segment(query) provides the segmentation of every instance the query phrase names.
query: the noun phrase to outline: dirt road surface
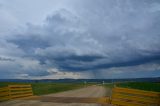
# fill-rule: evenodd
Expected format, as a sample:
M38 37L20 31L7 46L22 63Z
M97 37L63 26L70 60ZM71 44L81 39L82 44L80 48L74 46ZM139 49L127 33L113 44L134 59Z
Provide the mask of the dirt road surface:
M101 86L99 86L93 85L95 86L91 86L79 89L73 90L68 91L59 93L46 95L41 98L45 98L49 97L56 98L81 98L85 97L83 98L90 97L88 98L93 97L101 97L108 96L110 95L110 91L112 90L108 89L107 89ZM66 103L62 102L64 103L59 103L58 101L58 103L39 100L15 100L13 101L9 101L1 103L0 102L0 106L101 106L101 104L91 103ZM106 105L104 106L108 106L110 105Z

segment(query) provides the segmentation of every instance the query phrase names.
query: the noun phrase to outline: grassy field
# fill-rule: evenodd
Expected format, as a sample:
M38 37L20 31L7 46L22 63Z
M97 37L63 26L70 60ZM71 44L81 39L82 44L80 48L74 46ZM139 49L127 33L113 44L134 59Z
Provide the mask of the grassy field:
M121 83L117 84L117 86L131 88L145 90L149 91L153 91L160 92L160 83L156 83L146 82L129 82L125 83Z
M0 87L4 87L10 84L32 84L33 91L34 95L41 95L54 93L59 92L75 89L81 88L87 86L92 85L95 83L89 84L84 85L84 83L43 83L39 82L35 83L22 83L6 82L0 82ZM116 86L121 87L131 88L145 90L149 91L153 91L160 92L160 83L143 82L124 82L126 83L122 82L124 83L116 83ZM114 84L110 83L103 85L106 87L113 88L114 86Z
M103 86L109 88L113 88L114 86L114 84L110 83L106 83L108 84L104 84Z
M10 84L32 84L33 91L34 95L41 95L54 93L59 92L65 91L69 90L76 89L91 85L92 84L88 84L84 85L83 83L40 83L42 82L34 83L21 83L7 82L0 82L0 87L4 87Z
M160 92L160 83L145 82L125 82L121 83L116 83L116 86L121 87L130 88L143 90L150 91ZM107 84L104 86L112 88L114 87L114 84Z

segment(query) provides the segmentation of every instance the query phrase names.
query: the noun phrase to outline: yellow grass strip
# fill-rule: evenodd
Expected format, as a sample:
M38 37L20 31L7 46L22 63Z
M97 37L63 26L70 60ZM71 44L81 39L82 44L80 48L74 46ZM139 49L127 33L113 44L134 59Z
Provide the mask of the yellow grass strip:
M0 97L2 97L10 94L8 93L10 92L1 92L0 95Z
M149 91L139 90L134 89L122 88L117 87L113 89L113 92L115 92L128 93L138 95L147 96L156 97L160 97L160 93L156 92Z
M20 91L14 92L10 92L10 96L11 95L23 94L32 93L32 91L30 90L28 91Z
M23 91L28 90L32 90L32 88L10 88L10 91L22 91L25 90Z
M0 88L0 93L3 92L5 92L9 90L9 88L7 87L2 87L4 88Z
M145 104L137 103L133 102L129 102L120 100L113 99L111 103L114 105L123 106L148 106Z
M112 98L117 99L123 99L137 102L142 102L148 104L158 104L160 101L159 102L160 99L158 98L153 98L141 97L137 96L127 95L123 94L113 93Z
M27 94L15 95L11 95L12 100L13 99L16 98L20 98L32 96L34 95L31 93L29 93Z
M31 87L31 85L29 84L25 85L9 85L7 86L11 88L18 87L25 87L23 88L27 87Z

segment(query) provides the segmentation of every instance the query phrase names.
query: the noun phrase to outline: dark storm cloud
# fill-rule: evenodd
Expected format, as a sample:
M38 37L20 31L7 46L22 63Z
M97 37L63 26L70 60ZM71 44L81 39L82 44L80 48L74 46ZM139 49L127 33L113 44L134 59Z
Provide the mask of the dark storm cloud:
M115 67L124 67L135 66L142 65L148 63L154 63L159 64L160 62L160 56L152 56L148 57L142 57L138 59L128 61L124 62L114 62L116 63L112 62L112 64L110 61L110 63L103 61L103 63L99 64L100 63L92 64L85 64L85 61L81 62L83 61L76 60L72 61L67 59L68 58L63 58L63 59L59 61L60 60L56 60L56 62L61 70L77 71L83 71L92 70L92 71L101 69L105 69ZM105 60L107 60L107 58L102 58ZM69 61L64 61L67 60ZM96 63L96 60L95 61Z
M116 63L106 64L101 64L91 68L92 70L97 69L103 69L115 67L125 67L132 66L136 66L148 63L153 63L151 62L156 63L158 63L159 65L160 61L160 56L154 56L150 57L146 57L140 58L136 60L129 61Z
M26 52L32 52L36 49L34 48L44 48L49 46L48 42L43 40L44 39L40 39L40 38L33 35L32 37L22 38L20 38L12 40L8 40L8 42L11 42L17 45L18 45L18 47Z
M156 56L155 53L159 53L159 40L158 40L160 32L159 31L160 25L158 24L160 20L155 20L159 15L159 13L151 12L148 7L150 4L144 1L136 2L129 1L121 2L115 1L111 2L109 1L105 1L101 2L97 1L100 6L98 6L95 4L91 5L87 1L86 6L90 16L86 16L86 20L91 19L86 23L82 19L68 11L64 9L60 11L55 12L55 14L47 17L46 22L43 26L36 26L30 25L26 34L19 39L11 40L9 41L15 44L20 48L27 52L31 50L37 50L37 48L41 50L37 52L39 56L35 56L40 60L42 64L46 64L45 61L49 61L57 66L58 69L65 70L75 71L86 70L96 70L104 68L119 67L124 67L129 66L140 65L155 60L159 60L159 56ZM99 59L106 60L102 63L96 62L98 58ZM81 53L80 56L75 49L79 49ZM97 54L96 51L100 51L102 53ZM98 47L102 45L102 50ZM34 57L35 53L30 53ZM85 50L89 52L86 55ZM138 6L141 4L144 7ZM40 54L43 50L43 55ZM92 52L95 54L92 57ZM82 30L86 27L85 31ZM93 8L93 11L89 10ZM85 23L87 27L83 25ZM93 24L95 26L89 26ZM87 34L93 34L88 36ZM88 51L89 48L92 51ZM92 62L95 62L93 65ZM111 10L108 8L112 8ZM81 15L85 15L85 13ZM111 4L111 6L108 5ZM96 14L93 13L96 12Z
M91 56L85 55L81 56L75 55L71 55L67 56L64 57L62 55L61 57L57 57L53 58L55 57L52 58L53 60L61 62L61 61L65 61L69 60L72 61L76 61L89 62L95 61L99 59L100 59L104 58L100 56L95 56L89 55ZM49 58L48 57L48 59L49 59Z
M50 74L49 72L52 67L53 68L58 70L51 70L53 74L59 73L59 71L74 72L81 72L88 71L93 73L97 73L98 71L105 70L113 71L112 68L116 68L126 73L131 70L125 71L130 67L138 67L137 71L138 70L146 70L145 65L153 67L149 70L154 70L159 71L160 61L160 18L160 2L157 0L149 0L151 1L143 0L111 0L95 0L94 2L91 0L81 0L73 1L71 0L71 4L68 8L64 7L52 12L52 14L47 16L43 23L44 24L35 25L31 23L26 25L26 29L22 31L14 33L8 37L4 37L5 43L1 43L7 47L2 46L0 49L3 55L5 54L10 47L16 48L14 52L18 51L23 53L19 56L15 56L24 60L22 67L25 73L30 76L46 76ZM25 66L25 61L30 61L26 63L29 65ZM31 61L34 63L32 67ZM29 66L33 68L25 68ZM32 71L27 71L28 70L34 70Z

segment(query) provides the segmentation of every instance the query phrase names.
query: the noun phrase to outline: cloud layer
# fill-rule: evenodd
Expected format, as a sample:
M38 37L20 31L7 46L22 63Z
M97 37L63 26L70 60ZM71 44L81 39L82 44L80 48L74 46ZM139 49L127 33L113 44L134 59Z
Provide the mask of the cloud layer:
M95 3L91 0L68 0L68 2L63 1L62 3L55 0L54 2L55 7L53 7L50 13L48 11L48 6L44 7L47 11L45 13L49 13L46 17L42 22L38 21L33 23L31 17L29 23L23 25L23 22L13 21L13 17L9 17L10 13L9 9L5 7L9 2L1 2L0 8L8 14L0 18L0 22L6 20L9 24L5 26L5 22L0 25L4 30L0 30L1 37L0 42L0 68L1 78L49 78L53 79L62 78L119 78L142 77L156 77L160 76L160 25L160 2L157 0L148 1L144 0L121 0L123 1L115 0L95 0ZM20 14L12 11L12 13L15 21L16 17ZM23 5L17 0L18 4L15 10L20 8ZM33 18L35 11L30 13ZM51 3L51 1L46 1L46 3ZM42 5L40 1L38 7ZM2 18L6 16L10 18ZM29 9L24 11L29 12ZM29 4L32 1L28 1ZM10 24L14 26L13 28Z

